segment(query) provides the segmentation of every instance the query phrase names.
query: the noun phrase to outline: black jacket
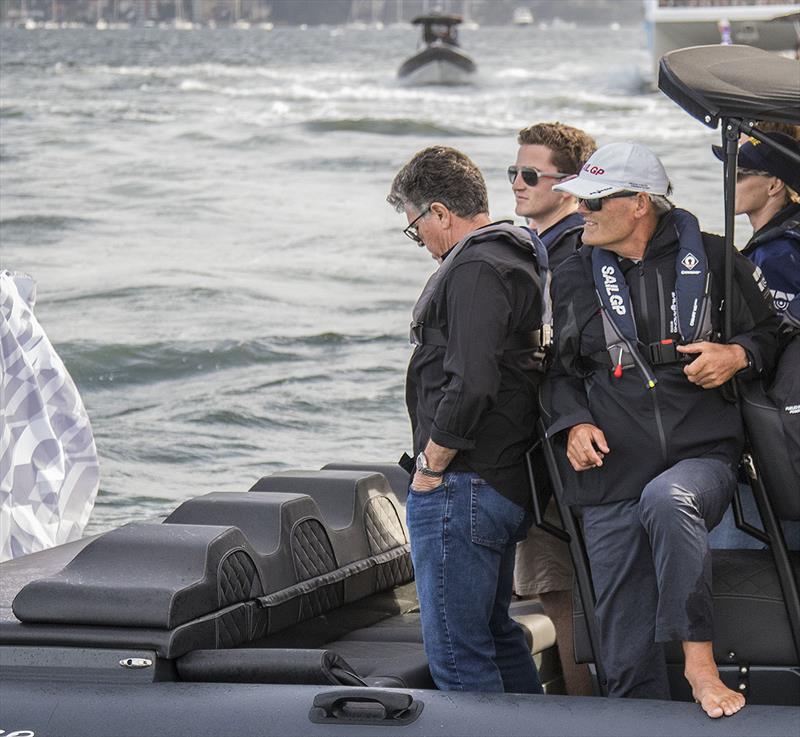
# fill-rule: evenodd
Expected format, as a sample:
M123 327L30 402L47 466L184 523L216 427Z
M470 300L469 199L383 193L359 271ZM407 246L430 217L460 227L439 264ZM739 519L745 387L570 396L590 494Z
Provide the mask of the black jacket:
M567 216L546 230L537 234L548 251L549 269L554 272L559 266L581 246L582 242L584 219L579 213L575 212Z
M542 376L533 349L505 350L509 337L537 331L542 322L542 289L530 236L523 229L503 224L486 226L472 233L460 249L451 253L440 268L440 274L429 299L415 319L445 336L446 346L426 344L416 346L407 373L406 401L412 424L415 452L423 450L429 438L441 446L458 450L447 471L473 471L511 500L526 507L530 496L523 456L531 446L538 413L535 397Z
M555 346L545 394L551 415L545 419L551 437L579 423L591 423L603 430L610 449L601 467L570 475L567 503L597 504L639 497L647 482L682 459L701 457L716 458L737 465L744 435L737 405L727 401L721 389L705 390L690 383L683 373L684 364L674 363L652 367L658 382L654 389L648 389L638 369L626 369L620 379L612 376L612 362L607 352L599 304L592 277L591 248L584 245L554 276L553 295ZM645 344L679 336L670 333L672 294L676 278L677 235L670 212L662 217L640 265L623 258L619 264L629 286L639 341ZM763 279L757 280L753 264L737 253L734 261L733 342L743 345L753 365L739 375L752 379L773 367L778 321ZM724 241L718 236L702 234L711 273L712 322L715 333L721 333L724 280ZM559 438L562 447L566 432Z

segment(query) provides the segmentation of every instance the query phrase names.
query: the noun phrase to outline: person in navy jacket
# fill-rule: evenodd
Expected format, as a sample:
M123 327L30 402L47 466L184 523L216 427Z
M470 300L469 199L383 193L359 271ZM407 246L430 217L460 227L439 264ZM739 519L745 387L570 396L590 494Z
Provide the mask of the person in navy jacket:
M800 180L800 167L778 151L752 137L739 148L735 204L735 213L747 215L754 232L742 252L760 269L773 296L775 309L784 314L790 302L800 294ZM800 142L784 133L773 132L766 135L800 156ZM713 149L717 158L723 159L722 148L716 145Z

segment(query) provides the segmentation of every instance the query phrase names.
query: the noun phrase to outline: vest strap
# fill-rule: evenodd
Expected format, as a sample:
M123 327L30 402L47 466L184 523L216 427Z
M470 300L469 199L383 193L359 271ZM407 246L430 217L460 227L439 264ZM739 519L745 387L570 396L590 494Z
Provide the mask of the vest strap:
M542 329L535 331L523 333L515 333L507 337L503 345L504 351L531 350L539 349L549 343L550 326L546 326L547 330ZM437 329L424 327L422 323L412 323L410 339L413 345L426 345L440 347L445 347L449 344L443 332Z

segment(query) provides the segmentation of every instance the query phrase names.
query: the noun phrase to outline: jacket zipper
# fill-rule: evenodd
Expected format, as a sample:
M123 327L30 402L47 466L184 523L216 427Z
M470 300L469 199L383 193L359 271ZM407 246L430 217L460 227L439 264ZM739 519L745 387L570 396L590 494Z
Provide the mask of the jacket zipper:
M642 312L642 317L643 323L648 333L649 333L649 316L647 302L647 298L646 281L644 277L644 267L643 260L638 263L638 274L641 287L639 300Z
M660 442L663 459L665 464L667 463L668 459L666 439L660 408L655 386L652 390L652 394L654 409L654 414Z

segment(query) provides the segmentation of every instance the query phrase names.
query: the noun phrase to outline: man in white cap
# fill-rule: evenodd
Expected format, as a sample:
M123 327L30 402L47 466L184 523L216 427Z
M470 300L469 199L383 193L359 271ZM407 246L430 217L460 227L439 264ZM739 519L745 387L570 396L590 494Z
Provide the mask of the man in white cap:
M616 143L602 147L587 161L578 177L553 187L577 197L585 223L580 250L561 265L553 280L554 358L549 376L550 412L548 434L563 448L574 473L565 485L568 503L580 506L596 596L601 638L600 656L607 673L610 696L669 699L663 642L682 641L686 675L696 699L710 717L730 716L744 706L744 697L723 685L713 657L711 571L707 532L718 523L733 494L744 434L738 409L726 400L721 388L735 373L752 379L768 371L774 362L777 322L764 281L754 278L754 268L746 258L736 255L732 340L720 343L724 241L701 232L693 215L674 207L667 197L672 189L662 164L652 151L638 144Z

